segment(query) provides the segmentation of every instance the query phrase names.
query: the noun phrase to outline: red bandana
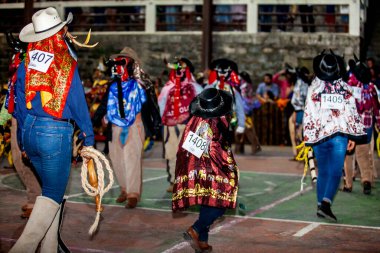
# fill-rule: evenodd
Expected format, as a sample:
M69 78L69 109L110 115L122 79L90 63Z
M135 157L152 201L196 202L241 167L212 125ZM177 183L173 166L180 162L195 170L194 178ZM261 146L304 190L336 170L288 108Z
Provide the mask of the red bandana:
M76 61L71 56L63 37L63 30L62 30L52 36L39 42L30 43L28 46L27 54L25 59L26 73L25 85L26 101L28 109L31 109L31 102L34 98L37 91L41 92L41 98L43 110L54 117L61 118L75 70L76 66ZM34 50L38 50L55 55L46 73L44 73L34 69L28 68L30 61L30 57L29 53Z

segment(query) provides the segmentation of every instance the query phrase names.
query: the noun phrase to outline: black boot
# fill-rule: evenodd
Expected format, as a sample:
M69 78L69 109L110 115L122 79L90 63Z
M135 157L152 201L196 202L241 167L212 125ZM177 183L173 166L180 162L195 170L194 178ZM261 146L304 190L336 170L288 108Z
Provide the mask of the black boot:
M367 181L366 180L363 184L363 193L366 195L370 195L371 193L371 187L372 189L371 184L371 183Z
M63 217L64 210L64 206L66 201L66 199L64 199L61 204L61 211L59 217L58 235L58 253L70 253L70 251L65 244L61 237L60 231L61 229Z
M330 203L326 201L322 201L321 205L317 212L317 215L320 217L322 217L334 222L337 222L337 220L336 216L332 213L331 209L331 205Z

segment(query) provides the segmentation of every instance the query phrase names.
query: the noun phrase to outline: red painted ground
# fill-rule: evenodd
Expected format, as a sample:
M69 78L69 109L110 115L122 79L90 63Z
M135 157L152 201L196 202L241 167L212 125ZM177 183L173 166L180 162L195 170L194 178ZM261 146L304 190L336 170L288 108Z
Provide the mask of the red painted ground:
M154 210L136 209L132 210L119 207L106 206L98 233L93 238L89 238L87 232L94 219L94 207L86 204L68 203L66 209L62 237L73 252L195 252L187 245L183 244L182 233L197 218L196 214L184 214L179 217L173 217L172 213ZM374 252L380 252L380 228L374 229L334 225L320 225L303 236L299 237L293 236L298 232L311 224L297 222L268 220L252 218L240 218L228 217L213 226L209 242L214 248L213 252ZM21 233L26 221L19 218L20 208L26 199L24 192L12 190L0 185L0 252L7 252ZM301 163L289 161L290 155L290 148L284 148L264 147L264 151L255 156L237 156L238 164L241 170L287 173L302 173L303 167ZM144 167L151 168L165 168L165 162L159 159L160 155L157 147L144 162ZM0 168L0 176L11 172ZM163 185L159 191L164 191L167 186ZM380 161L376 160L377 167L379 169ZM380 204L374 208L380 209Z

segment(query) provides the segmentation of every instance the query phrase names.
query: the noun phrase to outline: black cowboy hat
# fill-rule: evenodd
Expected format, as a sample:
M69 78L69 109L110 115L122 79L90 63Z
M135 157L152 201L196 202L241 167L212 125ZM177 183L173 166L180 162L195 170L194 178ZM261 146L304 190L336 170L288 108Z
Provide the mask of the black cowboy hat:
M330 53L325 53L324 51L313 59L313 69L315 73L316 76L320 79L326 81L333 81L338 79L342 77L344 72L344 62L343 57L334 54L332 50L330 50Z
M28 44L19 40L18 38L15 38L11 32L7 32L5 33L7 42L10 48L12 48L14 52L16 52L25 53L27 49Z
M220 58L215 60L210 63L210 69L215 69L219 67L219 68L223 69L227 69L229 67L231 67L229 68L237 73L239 73L237 64L233 61L225 58Z
M228 92L214 88L209 88L204 90L197 96L193 100L190 105L190 112L192 115L204 118L214 118L223 116L228 114L232 112L232 95Z
M353 73L357 79L358 80L362 83L364 84L368 84L371 80L371 74L370 70L366 64L362 62L358 61L355 66L353 70Z
M252 81L248 72L244 71L243 70L240 74L240 77L245 81L250 84L252 84Z
M192 62L187 58L183 57L179 59L181 61L185 63L189 69L191 73L194 73L194 69L195 70L193 65Z
M296 68L296 72L297 76L303 80L304 82L309 83L310 83L310 81L309 77L310 73L309 69L303 66L304 67L299 68L299 67Z

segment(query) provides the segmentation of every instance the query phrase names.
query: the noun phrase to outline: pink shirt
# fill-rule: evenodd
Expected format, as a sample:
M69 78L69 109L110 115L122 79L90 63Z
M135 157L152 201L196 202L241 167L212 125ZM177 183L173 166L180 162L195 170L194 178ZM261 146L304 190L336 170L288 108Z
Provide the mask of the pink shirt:
M287 88L291 86L290 85L286 78L282 79L279 79L280 75L281 76L280 72L278 73L276 73L273 77L273 82L277 84L278 85L280 89L280 93L279 97L282 98L287 98Z

